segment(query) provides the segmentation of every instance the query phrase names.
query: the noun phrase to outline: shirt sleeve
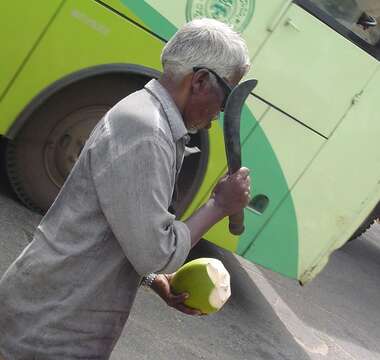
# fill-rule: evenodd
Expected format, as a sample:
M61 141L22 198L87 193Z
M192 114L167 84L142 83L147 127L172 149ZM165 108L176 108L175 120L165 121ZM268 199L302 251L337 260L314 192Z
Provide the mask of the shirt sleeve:
M128 259L139 274L143 276L151 272L163 272L170 273L176 271L184 262L190 250L191 241L190 232L186 224L177 220L168 210L171 200L173 188L173 156L171 148L165 141L155 137L149 137L140 140L118 155L100 169L100 161L91 154L92 175L100 204L101 208L112 231L119 242Z

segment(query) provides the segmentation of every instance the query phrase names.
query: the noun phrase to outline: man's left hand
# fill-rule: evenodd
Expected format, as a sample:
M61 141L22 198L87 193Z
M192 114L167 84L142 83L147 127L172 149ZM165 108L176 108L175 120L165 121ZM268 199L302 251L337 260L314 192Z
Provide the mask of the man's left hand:
M170 282L174 274L158 274L154 280L151 286L152 289L166 302L168 306L172 307L186 314L191 315L202 315L201 311L191 308L187 307L184 303L189 294L183 293L179 294L175 294L171 291Z

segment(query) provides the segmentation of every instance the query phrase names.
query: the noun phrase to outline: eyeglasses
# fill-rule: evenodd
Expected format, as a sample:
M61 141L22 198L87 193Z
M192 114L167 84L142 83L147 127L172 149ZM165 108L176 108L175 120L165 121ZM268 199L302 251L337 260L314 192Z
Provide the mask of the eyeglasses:
M224 92L225 96L222 102L221 106L221 110L223 113L227 100L227 99L232 90L232 87L221 77L214 71L206 67L193 67L193 72L197 72L199 70L206 70L215 76L219 84L222 88Z

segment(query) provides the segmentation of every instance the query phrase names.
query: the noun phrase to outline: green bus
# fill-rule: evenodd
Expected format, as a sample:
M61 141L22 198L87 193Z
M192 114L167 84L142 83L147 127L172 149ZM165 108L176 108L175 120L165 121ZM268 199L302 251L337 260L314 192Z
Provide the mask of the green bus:
M45 211L52 202L77 158L92 128L112 105L161 73L160 53L164 44L182 24L195 18L210 17L229 23L242 34L248 43L252 65L249 76L258 79L259 83L247 101L243 111L241 130L243 164L251 169L253 182L252 200L245 210L245 231L240 237L229 234L227 219L207 232L206 239L249 260L304 283L310 281L325 266L331 253L360 232L380 215L380 125L377 101L380 84L380 3L375 0L226 0L36 0L32 3L4 0L0 5L2 55L0 59L0 133L7 146L5 158L9 180L18 196L29 207ZM189 152L194 153L186 158L179 182L179 198L175 205L179 214L184 218L205 201L218 178L227 171L221 117L209 131L202 131L192 135Z

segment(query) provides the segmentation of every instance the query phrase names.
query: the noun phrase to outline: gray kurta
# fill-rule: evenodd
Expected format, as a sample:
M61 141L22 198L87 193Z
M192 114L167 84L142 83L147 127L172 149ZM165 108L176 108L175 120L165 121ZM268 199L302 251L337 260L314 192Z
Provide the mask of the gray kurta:
M3 276L0 282L0 352L6 359L31 360L107 359L127 319L142 276L151 272L173 272L184 262L190 249L190 231L184 223L176 220L168 211L177 174L182 164L185 145L188 136L181 115L168 93L156 80L151 80L145 88L125 98L112 108L94 130L58 197L38 227L33 240Z

